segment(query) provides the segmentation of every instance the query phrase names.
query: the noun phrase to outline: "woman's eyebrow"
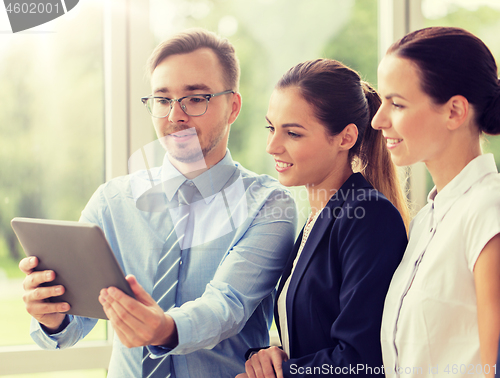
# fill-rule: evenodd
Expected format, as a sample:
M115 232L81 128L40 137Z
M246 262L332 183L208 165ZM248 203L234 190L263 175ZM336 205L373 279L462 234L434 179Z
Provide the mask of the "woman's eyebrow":
M397 93L391 93L383 97L386 98L384 99L390 100L395 97L401 98L402 99L406 101L408 101L405 97Z
M284 128L291 127L296 127L301 128L305 130L306 128L303 126L297 123L285 123L287 124L283 124L280 126ZM272 125L272 123L266 115L265 119L266 117L267 122L271 125Z

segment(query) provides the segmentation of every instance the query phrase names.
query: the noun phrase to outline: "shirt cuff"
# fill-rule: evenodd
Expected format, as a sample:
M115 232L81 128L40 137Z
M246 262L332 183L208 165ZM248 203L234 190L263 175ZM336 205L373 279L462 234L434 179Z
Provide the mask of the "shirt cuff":
M189 317L179 308L174 308L168 311L168 315L172 317L176 326L177 330L178 340L178 344L175 348L171 348L164 346L153 346L151 345L146 348L151 352L152 358L159 358L164 356L167 354L183 354L182 349L188 344L193 342L191 337L192 333Z
M77 327L76 322L73 322L74 316L72 315L66 315L65 320L62 322L67 324L63 329L56 333L51 333L46 330L36 319L32 318L30 333L33 339L37 344L43 348L54 349L60 349L62 346L60 342L68 333L71 333L73 328Z
M55 335L59 334L66 329L70 322L69 316L67 315L65 315L65 316L62 323L61 324L56 330L52 331L48 330L43 324L40 324L40 325L42 329L48 336Z
M172 317L176 326L178 338L178 345L171 351L174 353L180 349L193 342L192 337L192 325L189 317L184 311L177 307L172 309L167 314Z

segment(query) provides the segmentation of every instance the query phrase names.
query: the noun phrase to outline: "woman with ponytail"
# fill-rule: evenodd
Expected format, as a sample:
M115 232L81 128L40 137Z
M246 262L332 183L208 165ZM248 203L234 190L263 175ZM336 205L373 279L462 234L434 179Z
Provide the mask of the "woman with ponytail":
M237 377L291 377L349 375L362 376L383 375L380 341L380 329L384 299L392 276L400 261L407 243L405 223L408 219L408 211L395 170L381 134L370 127L371 118L380 104L379 96L355 71L334 60L319 59L302 63L292 68L280 79L271 97L267 117L269 131L267 152L274 157L279 180L285 186L304 185L307 189L311 213L292 251L279 285L275 310L275 319L282 343L282 348L273 347L253 352L246 364L246 373Z
M385 304L381 336L385 369L388 377L397 376L482 376L493 377L499 366L495 365L500 328L500 179L492 154L482 155L480 142L483 134L500 134L500 88L496 63L491 53L481 40L463 29L446 27L432 27L412 32L391 46L379 66L378 77L382 103L372 122L373 127L383 133L394 162L402 166L424 161L435 184L428 197L428 203L412 221L409 242L405 255L392 280Z

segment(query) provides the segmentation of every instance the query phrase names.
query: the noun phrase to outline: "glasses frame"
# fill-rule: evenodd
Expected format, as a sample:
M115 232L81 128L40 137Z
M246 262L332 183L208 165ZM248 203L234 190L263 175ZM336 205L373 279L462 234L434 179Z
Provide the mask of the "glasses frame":
M164 118L168 117L173 107L173 102L178 102L181 108L185 114L192 117L196 117L204 115L207 112L210 99L215 97L231 93L231 94L235 94L236 92L232 90L225 90L227 91L220 92L213 94L197 94L189 95L176 99L171 99L166 97L149 95L141 98L142 103L145 105L150 115L155 118ZM200 97L200 96L205 98L207 100L206 105L206 109L202 114L196 115L191 115L186 112L186 106L182 104L182 101L187 98ZM166 115L161 117L153 115L147 104L149 99L156 99L161 99L169 101L170 106L169 110Z

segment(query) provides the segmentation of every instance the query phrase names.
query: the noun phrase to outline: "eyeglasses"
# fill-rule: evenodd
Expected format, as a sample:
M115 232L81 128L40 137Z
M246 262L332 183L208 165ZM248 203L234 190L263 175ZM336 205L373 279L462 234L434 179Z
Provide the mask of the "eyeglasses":
M214 97L227 94L234 94L234 90L227 90L225 91L213 94L198 94L185 96L178 99L170 99L165 97L153 96L142 97L141 100L148 110L151 115L156 118L164 118L168 116L173 106L173 102L178 102L182 110L189 116L201 116L207 112L209 100Z

